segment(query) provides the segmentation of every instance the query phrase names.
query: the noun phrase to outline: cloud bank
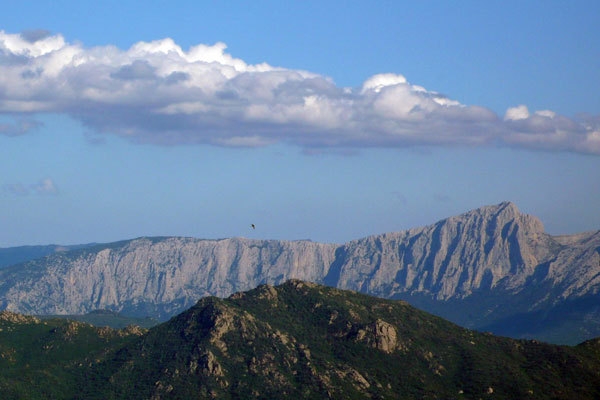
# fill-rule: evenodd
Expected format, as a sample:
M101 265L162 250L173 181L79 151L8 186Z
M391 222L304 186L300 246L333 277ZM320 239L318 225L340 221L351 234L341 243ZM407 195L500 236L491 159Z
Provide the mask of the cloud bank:
M484 107L463 104L433 91L409 83L401 74L379 74L369 78L358 88L339 87L328 77L306 71L275 67L265 63L252 65L227 53L225 44L199 45L184 50L171 39L137 43L126 51L110 46L86 48L81 43L67 43L61 35L51 35L44 31L11 34L0 31L0 113L20 117L13 125L0 125L0 134L11 135L22 134L37 126L30 117L38 113L59 113L71 116L96 132L120 135L136 142L169 145L197 143L227 146L261 146L281 142L307 147L395 147L418 145L500 145L545 150L600 154L600 122L596 116L574 120L546 110L531 112L523 105L510 108L502 118Z

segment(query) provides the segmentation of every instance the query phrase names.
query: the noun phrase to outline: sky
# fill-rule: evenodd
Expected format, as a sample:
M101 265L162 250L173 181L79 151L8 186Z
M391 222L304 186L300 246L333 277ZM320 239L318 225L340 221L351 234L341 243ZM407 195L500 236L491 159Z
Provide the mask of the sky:
M367 236L419 227L486 205L512 200L522 212L539 217L550 235L600 230L600 1L414 1L172 1L0 1L0 247L42 244L73 244L114 241L144 236L187 236L210 239L237 237L341 243Z

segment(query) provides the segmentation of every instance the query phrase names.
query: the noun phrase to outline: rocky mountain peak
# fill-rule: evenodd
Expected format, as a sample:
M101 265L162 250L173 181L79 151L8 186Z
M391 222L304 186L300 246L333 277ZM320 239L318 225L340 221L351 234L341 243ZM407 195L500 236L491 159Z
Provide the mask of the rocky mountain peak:
M495 205L484 206L457 216L451 217L440 222L468 223L486 225L492 227L491 229L502 228L511 223L520 225L523 229L529 233L544 233L544 227L542 222L536 217L527 214L521 213L517 205L509 201L505 201Z

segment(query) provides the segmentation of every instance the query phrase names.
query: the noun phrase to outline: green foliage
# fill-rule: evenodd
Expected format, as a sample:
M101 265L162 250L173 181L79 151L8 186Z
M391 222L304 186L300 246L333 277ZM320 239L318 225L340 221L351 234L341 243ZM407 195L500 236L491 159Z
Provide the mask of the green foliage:
M83 322L98 327L108 327L118 329L126 328L131 325L135 325L144 328L150 328L158 324L158 321L150 317L144 318L139 318L127 316L119 313L107 310L98 310L82 315L58 315L38 316L42 319L66 319Z
M74 398L78 390L77 383L78 376L84 375L89 368L109 353L131 341L135 335L108 329L100 329L82 323L58 319L42 321L28 317L25 321L4 313L0 321L0 391L3 399L59 399Z

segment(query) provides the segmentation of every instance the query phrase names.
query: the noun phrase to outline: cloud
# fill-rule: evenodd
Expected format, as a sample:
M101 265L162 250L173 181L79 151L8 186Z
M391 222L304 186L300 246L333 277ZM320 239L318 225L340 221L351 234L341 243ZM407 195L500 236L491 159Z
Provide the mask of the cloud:
M511 108L508 109L505 114L504 119L506 121L514 121L521 120L529 118L530 115L527 106L523 105L519 105L519 106Z
M45 178L36 183L32 184L15 183L7 184L3 185L3 191L10 194L19 196L38 195L55 195L59 193L59 191L53 180L49 178Z
M20 34L21 38L28 42L33 43L51 36L51 32L47 30L41 29L36 29L34 30L27 30L23 32Z
M48 178L46 178L31 186L32 189L34 193L39 194L58 194L58 189L52 179Z
M146 61L136 60L131 64L123 66L117 71L110 74L110 78L125 80L152 79L156 79L155 69Z
M12 123L0 123L0 135L11 136L19 136L27 133L31 131L36 129L43 124L38 121L34 120L30 118L21 118Z
M547 110L530 112L524 104L508 109L503 119L485 107L463 104L444 95L411 83L402 75L390 73L378 74L368 78L357 88L338 87L330 78L306 71L275 67L265 63L252 65L227 53L225 44L199 45L184 50L171 39L137 43L125 51L114 46L86 47L78 43L67 43L61 35L52 35L45 31L11 34L0 31L0 113L18 115L49 112L66 114L80 121L94 132L120 135L138 143L169 145L197 143L225 146L257 147L282 142L309 148L340 148L465 145L472 146L510 146L553 151L565 151L600 154L600 124L597 118L571 119ZM0 127L0 133L19 132L14 128Z

